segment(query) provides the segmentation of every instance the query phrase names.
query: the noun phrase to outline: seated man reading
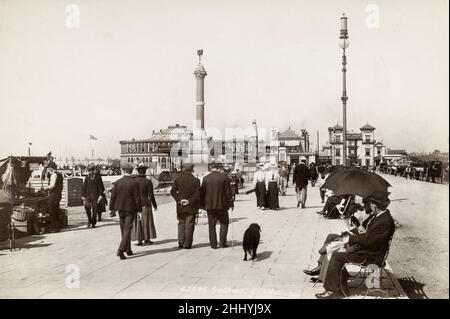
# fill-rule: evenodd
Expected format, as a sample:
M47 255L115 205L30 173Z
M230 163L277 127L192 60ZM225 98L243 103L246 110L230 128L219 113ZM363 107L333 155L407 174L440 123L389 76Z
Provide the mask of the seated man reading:
M348 235L349 232L355 234L361 234L366 232L367 225L370 220L373 216L371 212L370 206L365 199L364 201L368 204L360 208L356 213L351 216L350 220L351 224L355 226L347 231L344 231L339 234L334 234L332 233L327 236L322 247L319 250L320 257L319 258L317 267L311 270L303 270L305 274L312 276L319 275L320 272L324 263L324 260L327 254L327 248L330 243L343 240L344 236ZM312 278L312 282L318 281L322 281L318 278Z
M386 194L379 194L375 193L367 199L373 217L367 220L367 230L361 233L359 226L356 230L349 232L343 232L341 235L333 234L328 235L324 245L319 252L321 256L319 260L319 266L312 270L304 270L305 273L311 276L319 275L323 282L323 286L326 292L316 295L317 298L342 298L341 284L344 292L348 293L347 278L348 280L348 272L343 269L342 279L342 283L340 282L341 276L341 270L345 264L349 262L380 265L383 261L386 252L388 248L389 241L395 229L394 221L388 209L387 208L390 202ZM324 262L327 252L327 245L337 240L342 241L342 249L332 251L327 267L323 267Z

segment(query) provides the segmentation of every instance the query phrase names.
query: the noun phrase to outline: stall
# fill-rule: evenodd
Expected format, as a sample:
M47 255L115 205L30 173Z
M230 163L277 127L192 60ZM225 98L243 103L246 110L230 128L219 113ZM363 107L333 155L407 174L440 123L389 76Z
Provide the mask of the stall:
M45 167L48 161L48 156L11 156L4 159L0 159L0 187L1 191L0 202L0 242L11 237L11 230L18 237L30 234L41 234L47 231L50 220L48 212L48 191L46 190L48 183L47 175ZM61 213L62 227L66 226L67 222L67 213L63 209ZM31 183L32 180L39 181L38 183Z

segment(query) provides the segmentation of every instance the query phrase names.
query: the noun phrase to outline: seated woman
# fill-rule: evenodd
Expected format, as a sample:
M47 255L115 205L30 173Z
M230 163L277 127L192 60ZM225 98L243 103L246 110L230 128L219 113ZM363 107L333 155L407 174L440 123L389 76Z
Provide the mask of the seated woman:
M343 196L339 196L333 195L335 194L331 192L330 197L329 195L322 210L317 212L316 213L325 217L330 218L335 207L340 204L343 199Z

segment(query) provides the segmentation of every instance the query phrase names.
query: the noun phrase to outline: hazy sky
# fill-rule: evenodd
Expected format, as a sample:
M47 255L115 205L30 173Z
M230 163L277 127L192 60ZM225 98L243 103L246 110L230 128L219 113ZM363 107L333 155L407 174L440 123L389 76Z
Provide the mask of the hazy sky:
M250 126L255 117L260 127L305 128L310 131L312 143L316 145L316 130L320 131L322 145L325 141L328 127L342 121L341 90L341 50L338 46L340 17L344 11L348 17L350 44L348 51L348 128L356 130L367 122L376 127L375 136L390 148L404 148L408 151L448 150L448 53L448 0L420 1L403 0L387 1L315 1L293 0L274 1L216 0L140 1L134 0L74 0L70 1L46 0L0 0L0 156L26 154L29 140L33 143L32 154L43 155L52 150L55 155L83 157L89 154L89 133L99 138L95 145L96 155L118 157L120 153L118 140L149 137L153 131L177 123L191 126L195 111L195 80L192 73L197 62L196 49L204 49L203 62L208 73L205 81L206 127ZM80 11L80 28L67 28L66 5L77 4ZM370 28L366 21L376 13L365 11L370 3L379 7L379 28Z

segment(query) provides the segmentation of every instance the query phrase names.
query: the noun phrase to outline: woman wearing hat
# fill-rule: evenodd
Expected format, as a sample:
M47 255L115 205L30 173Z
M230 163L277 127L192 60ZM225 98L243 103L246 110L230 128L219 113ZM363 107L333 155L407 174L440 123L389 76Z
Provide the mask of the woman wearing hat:
M275 210L279 208L279 194L280 176L278 172L278 167L275 163L271 163L265 175L265 184L267 191L267 208Z
M257 165L257 170L254 175L253 182L253 184L255 191L257 203L257 208L259 209L263 209L266 205L266 193L265 178L265 174L263 170L264 165L260 163L260 164Z
M135 178L137 183L138 183L141 197L142 208L142 212L135 221L132 234L132 240L138 240L138 246L144 244L154 244L151 240L157 238L153 215L152 206L155 211L157 210L157 206L154 194L153 185L152 181L146 178L146 173L147 167L141 164L136 168L138 174Z

